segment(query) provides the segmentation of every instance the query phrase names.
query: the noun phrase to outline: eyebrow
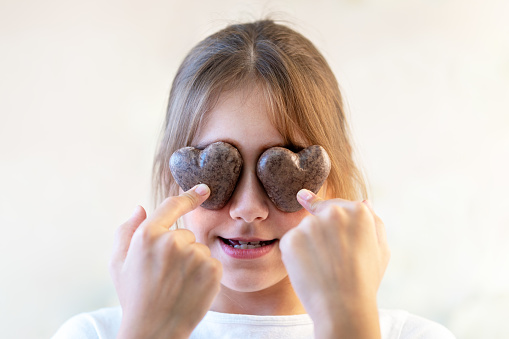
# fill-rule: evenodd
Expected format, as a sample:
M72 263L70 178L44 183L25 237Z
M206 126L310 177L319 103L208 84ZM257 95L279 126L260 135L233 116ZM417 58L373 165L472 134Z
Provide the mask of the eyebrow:
M280 147L287 148L293 151L297 150L301 150L307 147L297 143L289 143L285 144L280 142L269 142L261 145L261 149L265 150L272 147ZM211 141L207 141L201 142L193 147L200 149L204 149L209 145L215 142L223 142L228 143L232 145L240 151L241 149L235 140L228 138L219 138L221 139Z
M240 150L240 149L237 143L233 139L227 138L221 138L219 139L210 141L206 140L203 142L201 142L195 146L192 146L199 149L203 149L207 147L209 145L216 142L223 142L228 143L232 145L236 148Z

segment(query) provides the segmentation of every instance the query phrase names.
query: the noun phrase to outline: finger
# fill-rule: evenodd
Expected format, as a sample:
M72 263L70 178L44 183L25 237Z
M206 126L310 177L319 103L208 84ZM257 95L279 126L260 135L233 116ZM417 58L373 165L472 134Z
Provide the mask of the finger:
M203 244L199 243L195 243L192 245L194 249L198 251L203 253L205 256L209 257L211 256L211 252L209 247Z
M210 194L210 190L206 184L199 184L178 196L168 197L161 203L150 217L145 220L141 227L152 227L167 230L174 224L179 217L195 209L207 199Z
M142 206L136 206L136 207L131 216L127 221L118 227L115 233L114 239L113 248L111 259L111 264L115 265L120 262L123 262L127 254L133 234L139 226L146 218L146 212Z
M373 206L370 201L364 199L363 203L368 207L374 218L375 222L376 231L379 242L380 243L385 243L387 242L387 238L386 229L384 224L380 217L374 212L374 210Z
M166 232L163 236L170 238L174 238L172 242L177 242L182 244L191 245L193 249L203 253L207 256L210 256L211 254L209 247L201 243L196 242L196 238L193 232L189 230L185 229L176 229L178 230L173 230L169 232Z
M185 229L176 229L178 230L173 230L168 233L167 231L167 236L172 237L178 242L186 243L187 244L191 244L196 242L196 238L193 232L189 230Z
M327 200L322 199L311 191L305 189L301 189L297 194L297 199L302 206L312 214L315 215L319 214L322 211L328 206L332 204L347 208L351 208L352 202L347 200L337 198L333 199Z
M179 229L175 230L160 232L155 243L157 247L158 245L162 251L161 253L170 254L168 255L173 256L173 250L180 251L186 248L189 249L196 244L196 239L195 235L191 231L184 229Z

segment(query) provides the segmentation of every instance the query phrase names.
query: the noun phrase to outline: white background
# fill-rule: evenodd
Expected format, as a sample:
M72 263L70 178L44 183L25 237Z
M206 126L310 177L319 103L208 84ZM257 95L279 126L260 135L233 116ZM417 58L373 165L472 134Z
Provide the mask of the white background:
M51 336L64 321L75 314L118 303L106 268L115 228L127 218L138 203L152 211L150 187L151 166L171 82L181 60L192 46L209 34L232 22L257 19L271 13L274 18L288 20L318 46L330 63L345 94L360 164L369 180L370 197L386 225L393 257L379 294L380 308L403 308L446 325L460 338L507 338L509 309L509 132L509 6L507 1L416 0L264 1L50 0L1 0L0 7L0 337L4 338L42 338Z

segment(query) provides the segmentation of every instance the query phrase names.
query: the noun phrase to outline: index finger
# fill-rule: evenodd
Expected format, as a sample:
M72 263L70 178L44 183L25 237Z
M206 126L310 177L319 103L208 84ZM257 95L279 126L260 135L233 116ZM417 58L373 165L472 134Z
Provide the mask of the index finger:
M325 200L321 198L317 195L310 191L306 189L301 189L297 195L297 199L302 206L312 214L315 215L319 214L322 211L328 206L332 204L340 206L346 208L352 207L352 201L342 199L338 198L333 199Z
M381 219L374 211L372 204L368 200L364 200L363 203L365 203L368 207L372 214L375 220L376 229L379 242L383 243L387 243L387 234L386 230L385 225Z
M209 197L210 191L209 187L205 184L200 184L177 196L168 197L160 204L149 218L145 219L140 228L153 227L159 227L168 230L177 220L181 216L195 209Z
M306 189L302 189L297 193L297 198L299 202L307 210L314 215L318 214L328 206L332 204L338 205L342 207L349 208L355 207L355 205L359 202L355 202L338 198L328 200L324 200L312 192ZM375 212L371 204L368 200L364 200L361 204L366 206L374 220L377 235L379 242L383 243L387 243L387 237L384 223L381 219Z

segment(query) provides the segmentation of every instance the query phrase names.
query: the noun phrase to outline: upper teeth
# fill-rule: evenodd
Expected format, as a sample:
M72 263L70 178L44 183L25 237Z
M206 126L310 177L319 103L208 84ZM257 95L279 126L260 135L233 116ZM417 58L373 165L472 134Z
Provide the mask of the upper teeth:
M240 245L234 245L234 248L241 249L251 249L261 247L260 241L252 242L238 241Z
M252 245L256 244L260 244L260 241L252 242L239 241L241 240L237 241L242 245L244 244L248 245L246 244L254 244Z
M234 248L239 249L252 249L261 247L261 245L260 244L254 245L249 245L244 244L240 245L234 245Z

